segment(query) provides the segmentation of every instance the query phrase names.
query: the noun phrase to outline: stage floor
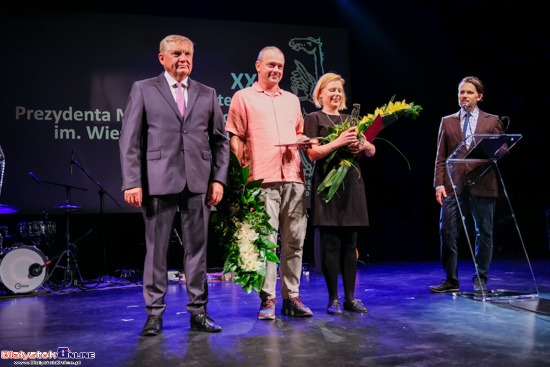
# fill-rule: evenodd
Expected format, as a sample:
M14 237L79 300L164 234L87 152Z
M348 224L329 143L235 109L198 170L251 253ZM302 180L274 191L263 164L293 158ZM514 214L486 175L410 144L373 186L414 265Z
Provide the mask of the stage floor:
M449 294L434 294L427 289L431 285L438 284L444 275L438 262L390 263L372 263L360 266L357 276L356 296L369 308L369 313L362 315L345 312L340 316L327 315L326 308L328 302L324 278L312 269L302 277L301 300L315 312L312 318L292 318L280 314L281 299L277 305L277 318L271 321L257 320L259 301L256 293L248 294L233 282L209 282L209 313L223 328L223 333L213 334L189 331L189 316L185 308L187 297L184 284L169 285L163 333L156 337L140 337L141 330L146 318L140 286L101 290L52 293L38 296L6 297L0 299L0 342L2 353L1 366L15 365L8 352L57 352L59 348L68 348L76 358L63 361L81 362L82 366L412 366L550 366L550 316L547 312L550 301L550 261L534 261L533 266L540 294L538 299L496 302L483 302ZM471 290L469 264L460 263L462 290Z

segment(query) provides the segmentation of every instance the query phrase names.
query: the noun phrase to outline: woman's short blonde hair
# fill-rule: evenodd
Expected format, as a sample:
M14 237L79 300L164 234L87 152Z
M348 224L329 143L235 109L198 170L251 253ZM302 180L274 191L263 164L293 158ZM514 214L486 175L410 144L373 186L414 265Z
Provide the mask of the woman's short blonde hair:
M326 73L319 79L316 85L312 95L313 100L316 107L321 108L323 107L322 100L320 96L322 89L326 87L330 83L334 81L341 81L343 86L345 83L345 81L340 75L333 73ZM342 110L346 109L346 98L344 90L342 96L338 110Z

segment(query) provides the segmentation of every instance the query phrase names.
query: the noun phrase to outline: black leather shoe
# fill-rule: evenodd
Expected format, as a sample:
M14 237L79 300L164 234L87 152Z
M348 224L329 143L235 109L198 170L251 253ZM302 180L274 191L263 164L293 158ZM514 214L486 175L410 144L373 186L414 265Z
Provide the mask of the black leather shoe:
M162 325L163 321L161 316L149 315L151 316L148 316L147 320L142 330L142 336L154 336L159 335L162 331Z
M345 310L358 313L366 313L369 311L368 310L363 304L360 300L354 299L352 302L344 301L344 305L343 305Z
M484 294L489 293L489 290L488 290L484 281L480 282L482 283L480 284L479 280L475 279L473 283L474 283L474 292L480 294L483 292Z
M197 315L191 315L191 329L194 330L208 332L222 332L222 327L216 324L212 318L205 312Z
M451 282L447 280L443 280L440 285L436 286L430 286L429 288L432 292L439 293L445 293L460 292L460 287L458 282L456 283Z

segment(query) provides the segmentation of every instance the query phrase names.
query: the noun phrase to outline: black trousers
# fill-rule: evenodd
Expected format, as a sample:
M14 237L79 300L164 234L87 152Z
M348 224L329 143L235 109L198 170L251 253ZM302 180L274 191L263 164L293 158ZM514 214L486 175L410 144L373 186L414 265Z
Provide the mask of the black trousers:
M465 191L458 196L458 202L454 195L450 195L443 199L443 205L441 209L440 224L441 257L442 265L446 273L446 279L454 283L459 283L457 263L458 257L457 241L463 225L460 211L458 203L459 201L467 226L468 234L475 237L475 259L481 280L486 283L493 252L493 227L496 198L490 197L481 197L472 195L467 191ZM475 280L478 274L474 274L472 278Z

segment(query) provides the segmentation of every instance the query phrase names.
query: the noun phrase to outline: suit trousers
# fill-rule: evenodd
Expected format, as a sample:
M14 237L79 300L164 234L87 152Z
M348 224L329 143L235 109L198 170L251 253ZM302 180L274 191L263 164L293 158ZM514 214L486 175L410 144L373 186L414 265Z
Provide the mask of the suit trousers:
M496 202L496 198L490 197L484 197L471 195L466 189L458 197L458 202L454 195L450 195L443 199L443 205L441 209L440 222L441 259L443 268L446 272L447 280L455 283L459 283L457 262L458 260L458 253L457 244L461 228L463 227L460 210L461 208L465 218L466 229L469 236L475 236L475 261L477 264L477 270L482 281L486 282L493 251L493 225ZM472 278L475 280L478 274L474 274Z
M305 237L307 222L307 216L304 203L304 196L305 188L303 184L292 182L263 183L262 188L267 193L261 197L265 204L266 211L270 218L269 223L280 232L281 236L280 266L281 292L283 299L293 298L299 295L299 289L302 266L303 243ZM276 298L277 264L272 262L267 262L267 274L259 297L263 300ZM277 243L278 232L268 236L272 242Z
M210 207L205 204L205 194L192 194L187 188L179 194L145 197L143 208L147 252L144 265L143 284L143 293L148 315L162 315L166 307L164 300L167 290L167 252L176 212L180 215L184 253L183 263L186 280L186 286L189 302L185 307L192 316L206 311L206 306L208 299L208 290L206 277L207 267L206 253L207 255L208 224L210 216Z

